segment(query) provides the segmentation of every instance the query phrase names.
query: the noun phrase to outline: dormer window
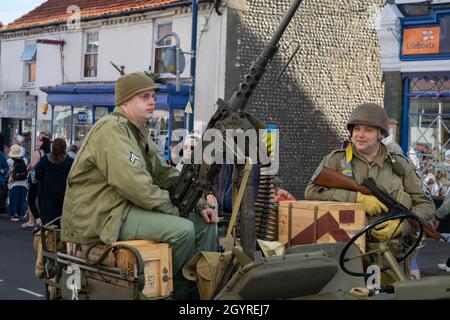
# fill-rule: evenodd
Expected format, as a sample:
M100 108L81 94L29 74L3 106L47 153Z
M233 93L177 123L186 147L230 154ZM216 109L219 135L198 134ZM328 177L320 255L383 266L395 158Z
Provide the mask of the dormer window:
M36 78L36 56L37 48L36 43L29 43L27 44L26 44L24 49L20 58L21 61L24 61L24 70L23 85L26 86L33 86L35 82Z

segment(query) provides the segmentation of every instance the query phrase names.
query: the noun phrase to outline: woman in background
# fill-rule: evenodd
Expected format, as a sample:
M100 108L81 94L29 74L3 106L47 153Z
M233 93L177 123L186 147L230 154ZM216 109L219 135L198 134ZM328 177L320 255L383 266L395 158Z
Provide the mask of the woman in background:
M58 138L53 141L51 153L48 155L43 157L35 167L35 174L36 178L39 182L38 192L40 217L43 224L45 224L61 216L66 186L67 177L74 159L66 155L66 142L62 139ZM60 221L59 220L54 223L60 226Z

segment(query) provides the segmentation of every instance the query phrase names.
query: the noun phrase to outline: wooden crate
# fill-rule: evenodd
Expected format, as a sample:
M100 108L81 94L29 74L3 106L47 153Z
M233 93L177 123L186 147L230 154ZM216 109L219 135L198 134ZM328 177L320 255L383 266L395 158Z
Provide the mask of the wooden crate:
M328 201L282 201L279 207L279 219L278 238L281 243L287 246L293 245L317 243L324 243L347 242L355 233L364 228L367 224L367 218L361 204L357 203L332 202ZM362 235L356 242L361 251L365 253L365 235Z
M145 286L142 292L146 297L165 297L170 295L173 290L172 250L167 243L160 243L148 240L134 240L130 241L121 241L112 243L112 245L126 245L135 247L139 252L144 262ZM137 276L136 260L134 254L130 250L121 248L113 252L111 251L101 265L119 268L122 274L126 274L130 276ZM93 272L86 272L86 276L105 281L123 287L131 288L133 284L127 281L103 276ZM91 250L89 257L90 261L96 261L102 254L107 246L99 245ZM73 244L67 244L67 253L84 258L84 251L88 246L82 246L82 248L74 248Z

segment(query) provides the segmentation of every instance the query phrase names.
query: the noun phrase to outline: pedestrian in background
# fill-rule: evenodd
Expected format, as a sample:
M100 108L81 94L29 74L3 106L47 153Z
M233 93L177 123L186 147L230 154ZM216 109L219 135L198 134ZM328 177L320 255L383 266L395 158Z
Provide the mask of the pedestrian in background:
M50 154L44 156L35 167L35 176L39 183L38 189L39 207L39 212L42 223L45 224L61 216L66 187L67 178L73 162L73 158L67 156L66 151L67 146L65 140L57 137L53 142ZM59 225L61 221L57 220L54 224Z
M9 166L5 157L2 151L0 151L0 213L5 213L7 206L8 191L7 182L7 178L9 171Z
M10 220L14 222L19 221L19 217L24 217L27 210L28 174L26 167L27 162L24 156L24 148L16 144L11 146L9 157L7 161L10 168L10 174L8 182L9 194L9 206L8 211L11 217Z
M29 188L28 193L27 200L29 211L28 221L21 225L21 229L27 230L28 229L32 229L37 230L41 222L39 211L37 204L38 192L38 182L35 177L35 172L34 168L37 164L46 154L50 153L51 143L49 138L45 132L41 131L36 141L36 146L30 162L27 167L27 169L29 172Z
M68 150L67 155L73 159L75 159L75 157L78 151L78 146L76 144L72 144L69 148L69 152Z

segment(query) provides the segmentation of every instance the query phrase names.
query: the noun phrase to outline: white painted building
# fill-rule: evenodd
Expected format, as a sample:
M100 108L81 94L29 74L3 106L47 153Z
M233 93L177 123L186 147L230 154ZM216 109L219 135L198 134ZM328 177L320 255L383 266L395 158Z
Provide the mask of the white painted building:
M175 32L180 37L180 49L191 52L192 9L189 1L159 1L156 7L153 0L137 10L133 6L134 0L125 5L120 1L105 1L106 13L94 8L83 8L79 11L60 12L60 1L50 0L26 15L12 23L0 32L0 107L1 129L8 145L15 134L31 130L34 138L39 130L51 130L54 137L64 137L68 144L79 143L95 121L113 108L113 83L121 75L111 62L127 73L150 70L158 74L165 83L175 83L175 76L167 73L161 61L161 52L166 50L155 45L156 40L168 32ZM225 34L226 14L218 15L212 3L200 1L198 19L196 84L194 116L196 120L206 122L213 113L216 99L224 95ZM186 67L181 75L183 99L187 99L190 80L190 54L186 54ZM172 123L172 128L183 126L184 105L174 107L175 116ZM163 97L155 116L163 122L168 115L168 99ZM165 40L164 45L175 45L175 39L171 36ZM45 8L48 12L43 20L41 15ZM170 86L168 96L175 91ZM47 113L43 112L47 103L49 107ZM47 9L57 2L55 9ZM114 3L121 4L120 8L114 7ZM68 7L75 1L67 1Z

